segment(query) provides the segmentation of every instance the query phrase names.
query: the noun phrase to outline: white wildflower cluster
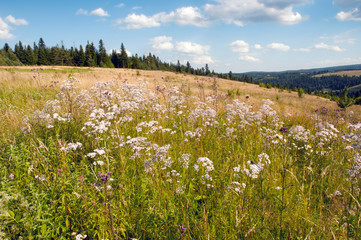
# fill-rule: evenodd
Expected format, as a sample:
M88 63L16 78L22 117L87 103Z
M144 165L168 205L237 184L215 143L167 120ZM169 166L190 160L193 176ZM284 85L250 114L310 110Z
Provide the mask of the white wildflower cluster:
M185 102L185 98L183 93L179 91L178 87L175 86L168 90L168 103L170 107L170 111L178 111L181 109L186 108L186 106L182 104L186 103Z
M169 144L161 147L155 144L154 143L152 147L155 153L149 158L145 160L144 167L146 172L150 172L154 169L152 168L154 164L155 163L159 163L161 167L162 170L164 170L168 168L171 168L173 162L171 158L169 157L167 157L168 152L171 146Z
M310 136L310 131L306 129L302 126L301 125L297 125L290 128L288 136L293 139L297 141L303 142L307 142L309 140Z
M73 91L76 87L75 86L76 83L80 81L75 78L76 77L70 76L69 78L63 81L63 86L62 84L60 88L61 90L61 91L65 92L69 92Z
M237 124L242 128L247 125L254 123L258 124L261 123L262 115L261 113L252 111L252 106L249 105L236 99L237 100L233 100L232 104L229 104L225 106L227 120L228 124Z
M104 109L100 108L98 109L93 109L89 116L89 121L85 123L84 122L84 127L80 130L83 131L87 131L86 135L90 136L107 132L109 128L110 125L111 127L111 120L114 119L115 112L105 112Z
M151 144L149 141L148 142L146 137L136 137L132 138L129 136L128 135L127 140L125 143L127 148L131 149L134 154L131 156L131 160L132 159L140 158L144 153L144 151L149 151L152 147L151 148ZM157 146L154 147L157 148Z
M66 147L63 147L59 150L68 152L72 151L75 151L79 149L80 151L82 148L82 143L78 142L74 143L68 143Z
M246 188L246 184L244 183L240 183L236 181L232 182L231 182L229 186L228 185L227 190L234 190L235 192L240 194L244 192L242 191Z
M351 181L354 182L358 182L358 181L361 177L361 158L360 154L356 153L353 159L352 169L347 169L347 172L349 176Z
M184 134L186 137L195 138L199 138L197 139L201 138L201 137L203 133L203 129L201 128L196 128L194 132L190 131L189 130L184 133Z
M58 113L54 113L53 115L53 119L54 119L60 122L70 122L74 119L73 118L71 113L65 113L62 118Z
M77 234L75 231L74 233L73 231L72 236L75 236L75 240L80 240L88 238L87 237L87 235Z
M47 128L52 128L53 126L53 120L52 115L57 112L60 111L60 102L57 100L50 101L50 100L46 102L42 110L36 110L34 113L32 117L32 120L39 122L46 125Z
M197 159L197 164L194 165L194 169L198 172L200 167L203 171L204 170L205 175L201 176L202 180L202 184L207 186L207 188L211 188L215 187L211 184L209 183L213 181L213 178L208 174L214 170L213 162L208 158L206 157L201 157Z
M344 140L352 145L347 147L349 148L347 149L356 149L361 150L361 123L357 123L359 124L352 124L348 125L348 130L349 128L351 132L342 136L343 140Z
M86 156L90 158L95 158L97 156L101 156L105 154L105 150L103 149L94 149L93 152L88 153ZM100 165L99 163L98 165Z
M268 117L272 117L276 116L276 111L272 109L271 105L275 104L270 100L268 99L264 99L262 100L263 104L260 108L259 111L263 114Z
M177 187L176 190L176 194L179 195L183 194L186 188L186 187L184 184L183 186Z
M280 134L279 130L276 125L275 129L271 128L261 127L261 133L265 139L269 141L270 143L275 144L284 143L287 141L282 134Z
M248 168L244 168L243 171L247 176L252 178L254 179L258 178L259 174L263 171L265 165L269 165L271 163L269 157L266 153L262 153L258 155L259 162L257 163L256 163L252 161L247 161L248 166L249 164L249 170Z
M208 126L214 126L218 125L218 122L216 120L217 112L213 109L202 102L199 102L195 104L197 105L196 109L192 110L189 115L188 117L191 122L196 123L198 123L201 119L202 125L203 127Z
M170 183L172 183L174 180L175 179L178 184L179 182L179 180L176 180L182 177L180 173L179 174L176 170L172 170L166 174L167 179L166 181Z
M182 154L180 158L179 157L178 162L180 162L181 163L183 168L188 169L189 165L190 158L190 154Z
M315 128L319 130L315 133L315 137L318 141L317 147L322 147L327 143L328 143L337 138L338 138L338 134L339 132L335 127L333 124L330 124L326 122L323 123L322 122L315 124Z

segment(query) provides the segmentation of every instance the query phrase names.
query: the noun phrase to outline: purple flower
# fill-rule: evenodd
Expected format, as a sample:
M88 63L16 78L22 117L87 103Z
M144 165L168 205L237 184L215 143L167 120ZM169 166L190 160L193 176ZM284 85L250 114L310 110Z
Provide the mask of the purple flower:
M14 174L10 174L9 177L10 180L13 180L14 178Z
M279 130L282 132L286 133L288 129L288 127L283 127Z

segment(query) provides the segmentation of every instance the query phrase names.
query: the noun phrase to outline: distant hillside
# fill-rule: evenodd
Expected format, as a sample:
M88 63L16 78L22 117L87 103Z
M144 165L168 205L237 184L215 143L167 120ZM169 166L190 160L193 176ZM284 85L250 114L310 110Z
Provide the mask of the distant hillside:
M355 86L361 85L361 71L356 74L347 74L347 71L357 71L361 70L361 64L357 64L355 65L351 65L330 67L309 69L293 70L277 72L250 72L237 74L236 72L234 75L239 76L246 74L256 83L261 83L270 84L277 87L293 89L294 88L302 88L310 92L324 91L331 92L338 92L347 87L353 90L349 92L355 95L361 95L361 89Z
M320 73L335 72L342 71L357 70L361 70L361 64L355 64L353 65L346 65L340 66L326 67L320 68L304 69L294 70L290 70L275 72L265 72L261 71L257 72L257 71L252 72L238 73L233 73L236 75L241 75L245 74L249 75L258 74L266 74L285 73L316 73L316 72Z

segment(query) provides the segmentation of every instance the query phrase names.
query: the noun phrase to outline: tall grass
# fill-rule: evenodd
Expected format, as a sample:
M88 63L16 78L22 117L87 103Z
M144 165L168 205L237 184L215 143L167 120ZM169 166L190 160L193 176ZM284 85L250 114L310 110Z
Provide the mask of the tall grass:
M310 118L287 118L279 115L273 108L273 101L265 100L257 110L247 103L217 93L208 95L200 88L199 98L189 94L189 88L155 87L156 92L152 92L146 82L139 80L137 85L116 81L97 83L87 91L76 88L76 79L70 77L60 88L56 88L48 96L54 96L30 116L21 121L21 130L10 143L6 140L0 150L0 222L0 238L9 239L231 239L360 239L360 205L360 124L351 124L344 120L346 116L329 117L329 111L322 109ZM9 90L4 90L2 99L10 100ZM17 95L19 106L26 103ZM33 91L29 88L26 92L27 96Z

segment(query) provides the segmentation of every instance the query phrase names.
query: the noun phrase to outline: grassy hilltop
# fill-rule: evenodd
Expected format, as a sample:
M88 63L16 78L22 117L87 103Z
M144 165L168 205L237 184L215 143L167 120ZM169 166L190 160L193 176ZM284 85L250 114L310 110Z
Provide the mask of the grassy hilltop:
M166 72L123 69L49 67L44 68L20 67L0 67L0 102L1 120L0 169L0 239L7 239L357 239L361 238L361 187L360 126L361 107L356 105L341 111L335 102L306 94L301 97L296 93L271 89L261 88L256 85L221 79Z

